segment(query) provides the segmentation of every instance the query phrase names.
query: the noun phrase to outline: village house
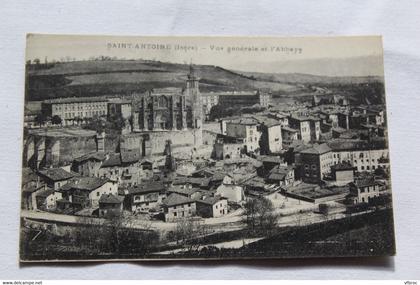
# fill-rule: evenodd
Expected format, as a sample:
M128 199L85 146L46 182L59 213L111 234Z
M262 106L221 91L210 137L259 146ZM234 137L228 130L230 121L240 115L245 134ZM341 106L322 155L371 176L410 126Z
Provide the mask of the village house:
M216 195L219 195L228 199L228 201L238 203L244 200L245 198L243 187L238 185L235 185L231 183L222 183L216 190Z
M172 179L172 181L171 185L175 186L194 187L202 189L209 189L211 186L211 179L213 178L204 178L188 176L187 177L183 176L177 176Z
M274 156L262 155L257 157L257 160L261 162L262 164L261 166L257 168L257 172L259 176L264 177L269 174L270 171L275 167L279 165L286 165L283 159L279 156Z
M70 181L59 189L57 191L62 193L62 199L57 200L57 208L64 209L69 207L65 204L71 204L71 208L76 211L80 210L87 207L98 208L99 202L100 197L104 194L111 194L118 195L118 187L117 183L112 181L108 179L99 178L95 177L78 177Z
M371 178L366 178L368 179L361 179L357 180L353 183L350 184L350 194L348 197L350 201L354 204L361 203L368 203L374 198L379 196L380 195L381 185L380 183Z
M282 129L281 122L267 117L260 117L259 120L261 124L260 127L261 134L260 145L261 154L266 154L279 153L283 149L282 136Z
M371 142L359 140L350 140L336 139L328 142L329 147L332 149L333 164L337 164L340 162L346 162L351 164L359 172L374 172L376 169L381 168L387 172L389 171L389 151L386 145L382 141L375 142Z
M123 209L123 205L124 197L112 194L105 194L100 197L99 202L99 216L102 217L116 217L122 215Z
M283 194L289 197L300 200L316 204L329 202L340 201L344 201L349 193L349 186L338 186L322 187L316 184L301 183L296 185L291 185L284 187Z
M32 202L32 194L36 191L45 188L45 184L36 173L36 172L29 168L24 168L22 169L21 192L21 207L22 209L31 210L33 209Z
M259 127L259 123L256 119L249 117L243 117L245 118L236 119L226 122L226 135L233 137L242 138L244 142L245 152L248 153L259 153L260 147L259 140L260 142L261 133Z
M48 168L50 169L46 169L38 171L38 174L42 180L46 183L46 185L54 190L56 190L67 183L67 182L75 176L74 174L67 171L61 168Z
M106 178L116 181L120 184L125 185L135 185L139 183L144 179L149 179L153 174L152 166L150 161L146 159L142 159L138 151L128 150L123 150L118 153L108 153L98 152L87 154L74 160L72 166L72 170L83 176Z
M333 164L331 148L325 143L323 144L315 144L308 148L304 149L300 152L299 160L300 175L303 181L311 183L317 183L324 178L326 174L330 173L330 168Z
M297 114L289 115L289 127L293 129L297 130L297 139L305 142L309 142L315 140L319 140L320 134L320 119L312 116L305 116Z
M336 185L345 185L354 181L354 173L356 168L351 165L350 163L346 162L341 162L332 166L331 165L331 169L332 179L335 181Z
M143 172L140 166L141 157L139 152L130 150L126 150L119 153L113 153L106 156L106 158L101 165L98 171L99 177L105 177L118 182L119 184L126 185L135 185L141 182L142 178L146 178L146 176L142 176Z
M54 190L54 189L47 187L43 187L41 188L40 188L36 191L32 193L31 197L32 201L31 206L32 204L33 210L53 210L56 208L57 204L57 200L61 199L63 195L59 192Z
M265 183L267 182L262 177L256 176L246 181L241 185L243 185L246 198L247 199L259 198L263 197L272 201L276 200L281 196L280 191L281 193L281 187L277 185Z
M220 217L227 214L228 212L228 203L226 198L218 196L213 196L215 197L203 197L203 199L198 199L196 200L196 204L197 214L204 218L215 218Z
M291 128L287 126L282 126L281 129L282 137L283 141L282 141L284 145L288 146L293 141L298 140L298 130Z
M77 158L75 158L73 162L71 167L72 171L78 173L82 176L99 177L99 170L102 164L102 163L106 158L106 154L102 152L92 152L94 153L89 153Z
M241 138L226 136L219 136L214 144L213 157L215 159L221 160L224 159L236 159L241 157L242 152L244 149L244 140L245 139Z
M294 171L295 171L293 166L284 166L278 165L271 170L266 178L266 182L272 184L276 184L282 186L286 186L294 183L295 179Z
M126 188L127 192L127 196L130 202L131 210L133 213L138 212L147 212L152 209L155 209L161 205L163 200L166 198L166 188L164 184L158 180L154 182L147 182Z
M163 202L164 216L166 222L174 222L180 219L183 219L194 216L196 213L196 202L193 200L184 196L175 193L171 193Z
M199 198L203 195L204 191L198 188L194 187L191 186L193 185L172 185L167 189L168 194L175 193L186 197L194 200Z

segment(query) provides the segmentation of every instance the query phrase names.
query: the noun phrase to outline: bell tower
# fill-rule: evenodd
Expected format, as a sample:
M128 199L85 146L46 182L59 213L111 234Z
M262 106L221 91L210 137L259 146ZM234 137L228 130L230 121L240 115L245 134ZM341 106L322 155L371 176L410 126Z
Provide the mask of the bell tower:
M192 64L190 64L189 69L189 73L187 77L185 94L188 105L191 107L192 117L192 127L196 129L201 128L202 122L202 104L201 95L199 89L199 79L195 75L194 69Z

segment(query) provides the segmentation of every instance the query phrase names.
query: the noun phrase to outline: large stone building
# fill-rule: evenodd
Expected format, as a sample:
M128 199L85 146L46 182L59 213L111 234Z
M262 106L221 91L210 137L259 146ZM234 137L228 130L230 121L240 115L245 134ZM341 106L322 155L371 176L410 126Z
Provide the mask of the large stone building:
M262 107L268 107L271 102L271 94L257 90L258 91L234 91L212 92L202 93L202 104L204 113L207 117L210 114L211 108L219 104L227 106L244 107L249 107L255 105L259 105Z
M96 116L103 116L107 115L107 99L99 97L75 97L71 98L61 98L42 101L41 110L42 114L51 118L58 115L61 119L63 125L79 124L81 122L86 121Z
M317 183L324 178L325 175L329 173L333 162L331 149L326 143L319 145L320 144L315 144L310 147L300 151L299 163L297 163L300 170L300 176L304 182L313 183Z
M202 106L201 97L199 89L199 79L195 76L192 66L190 66L190 72L186 81L186 85L184 89L176 88L164 88L154 89L147 92L139 99L136 105L134 113L133 124L134 130L144 131L177 130L184 130L188 128L195 129L200 129L202 122Z
M302 141L307 142L319 140L321 130L320 129L320 119L312 116L308 116L297 114L293 114L288 118L289 126L293 129L297 130L297 138Z

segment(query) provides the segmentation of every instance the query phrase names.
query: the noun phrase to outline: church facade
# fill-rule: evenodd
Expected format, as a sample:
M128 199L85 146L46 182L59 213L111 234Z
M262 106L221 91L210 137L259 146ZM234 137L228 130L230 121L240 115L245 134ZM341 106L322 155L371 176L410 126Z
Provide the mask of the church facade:
M185 88L160 88L151 90L142 95L137 103L133 115L133 127L135 131L149 131L176 130L201 129L202 119L202 106L201 97L199 89L199 79L195 76L192 66L190 66L190 71L187 78Z

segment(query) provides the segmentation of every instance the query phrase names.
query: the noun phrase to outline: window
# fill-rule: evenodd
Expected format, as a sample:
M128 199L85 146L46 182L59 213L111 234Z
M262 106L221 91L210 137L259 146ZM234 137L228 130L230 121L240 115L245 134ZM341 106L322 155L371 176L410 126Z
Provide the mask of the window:
M370 170L370 166L366 166L366 169L369 170Z
M364 166L361 166L361 170L364 170Z
M96 193L98 197L100 194L99 192Z
M177 213L175 212L173 214L175 218L177 215Z

